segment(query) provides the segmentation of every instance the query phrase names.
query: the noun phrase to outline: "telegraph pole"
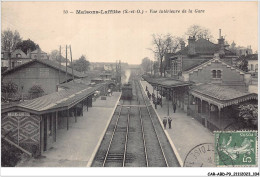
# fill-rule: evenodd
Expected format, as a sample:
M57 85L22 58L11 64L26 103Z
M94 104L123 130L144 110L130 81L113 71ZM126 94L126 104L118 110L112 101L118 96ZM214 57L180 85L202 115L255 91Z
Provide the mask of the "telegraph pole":
M61 47L60 45L59 54L59 85L60 83L60 76L61 62Z
M66 84L67 82L67 44L66 46Z
M70 46L70 50L71 60L72 74L73 78L73 83L74 81L74 75L73 68L72 55L71 44Z

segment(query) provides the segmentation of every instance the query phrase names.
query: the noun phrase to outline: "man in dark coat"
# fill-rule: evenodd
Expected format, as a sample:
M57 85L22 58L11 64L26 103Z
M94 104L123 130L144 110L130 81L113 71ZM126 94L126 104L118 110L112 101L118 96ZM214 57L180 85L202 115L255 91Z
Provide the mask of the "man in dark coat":
M167 118L165 117L164 116L163 121L164 129L166 129L167 122Z
M175 114L176 111L176 103L173 103L173 110Z
M172 119L169 115L168 120L169 129L171 129L171 125Z

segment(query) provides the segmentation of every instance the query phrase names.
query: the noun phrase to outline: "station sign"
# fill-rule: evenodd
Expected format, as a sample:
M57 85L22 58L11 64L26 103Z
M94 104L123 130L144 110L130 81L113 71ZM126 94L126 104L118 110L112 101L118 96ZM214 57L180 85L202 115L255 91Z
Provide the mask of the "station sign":
M30 116L30 113L26 112L8 112L8 116L14 116L19 117L26 116Z

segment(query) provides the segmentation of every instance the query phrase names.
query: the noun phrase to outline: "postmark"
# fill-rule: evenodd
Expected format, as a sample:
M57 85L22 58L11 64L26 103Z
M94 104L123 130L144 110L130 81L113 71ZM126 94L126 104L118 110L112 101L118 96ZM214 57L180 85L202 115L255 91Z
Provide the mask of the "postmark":
M184 161L183 167L213 167L215 166L214 157L214 144L212 143L203 143L196 146L189 151Z
M217 166L233 166L231 167L240 166L257 166L257 150L258 152L257 145L257 140L258 132L253 130L249 131L216 131L214 132L215 138L215 162Z

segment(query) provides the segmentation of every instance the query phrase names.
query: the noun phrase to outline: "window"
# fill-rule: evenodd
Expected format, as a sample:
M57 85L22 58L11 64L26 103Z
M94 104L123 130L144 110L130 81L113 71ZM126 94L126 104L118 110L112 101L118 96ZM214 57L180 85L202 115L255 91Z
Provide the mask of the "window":
M212 78L216 78L216 70L213 70L212 73Z
M223 71L219 70L212 70L212 78L218 79L222 77L222 73L221 72Z
M21 54L16 54L16 58L21 58L22 57Z
M221 70L217 70L217 73L216 78L221 78Z
M249 70L254 71L254 66L255 65L251 64L251 69Z
M173 67L173 71L175 76L177 74L178 68L177 62L174 62Z

